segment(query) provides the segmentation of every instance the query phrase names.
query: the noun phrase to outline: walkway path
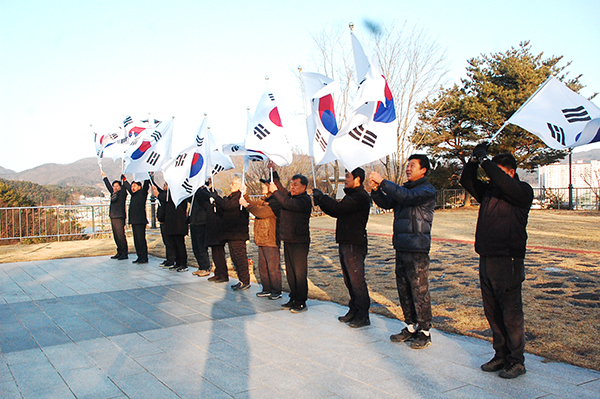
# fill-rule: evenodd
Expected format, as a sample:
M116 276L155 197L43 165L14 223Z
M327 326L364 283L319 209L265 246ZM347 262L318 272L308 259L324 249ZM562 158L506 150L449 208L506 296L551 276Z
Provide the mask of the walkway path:
M492 356L490 343L484 341L433 330L431 347L416 352L403 344L390 343L388 336L403 329L403 322L373 314L371 327L354 330L336 320L346 308L329 302L309 301L307 313L293 314L280 308L284 300L272 301L255 297L258 287L239 293L232 292L228 285L211 283L187 273L176 273L158 268L159 258L151 258L150 264L137 266L102 257L0 264L0 398L269 398L542 398L563 397L584 399L600 397L600 373L560 363L545 363L536 356L526 355L527 374L515 380L502 380L494 373L483 373L478 366Z

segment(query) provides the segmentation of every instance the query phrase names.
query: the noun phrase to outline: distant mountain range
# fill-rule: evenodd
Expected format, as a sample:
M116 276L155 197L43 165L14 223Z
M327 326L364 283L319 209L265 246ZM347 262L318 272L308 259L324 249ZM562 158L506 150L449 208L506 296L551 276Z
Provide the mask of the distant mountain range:
M100 169L97 162L97 158L91 156L69 164L57 164L53 163L41 165L18 173L0 166L0 178L8 180L16 180L33 182L42 185L75 186L90 186L99 188L105 190L100 173ZM109 159L103 161L103 169L110 181L118 179L121 172L120 163Z
M57 164L53 163L40 165L34 168L19 172L4 168L0 166L0 178L11 180L17 180L33 182L42 185L46 185L50 184L62 186L88 186L97 187L104 191L104 186L101 179L99 166L95 157L90 157L68 164ZM121 173L121 169L119 161L115 162L109 159L103 160L103 169L111 181L117 179ZM600 160L600 148L588 151L573 153L573 162L580 160L587 162L591 160ZM567 163L569 158L565 158L561 163Z

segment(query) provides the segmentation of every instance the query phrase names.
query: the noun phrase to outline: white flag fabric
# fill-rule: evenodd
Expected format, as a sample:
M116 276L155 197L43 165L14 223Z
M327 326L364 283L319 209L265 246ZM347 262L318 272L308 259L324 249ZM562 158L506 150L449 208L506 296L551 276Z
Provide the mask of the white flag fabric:
M235 167L230 157L222 152L218 150L212 150L210 153L210 157L211 165L212 169L210 175L211 177L223 171L231 169Z
M552 75L527 101L519 110L509 118L507 122L518 126L537 136L548 146L554 149L571 148L597 142L600 142L600 108L590 101L568 88L565 84Z
M303 80L306 98L307 126L309 146L309 155L313 156L314 160L317 165L325 164L334 161L336 158L331 149L330 143L339 132L336 119L333 95L338 87L332 79L319 73L302 72L301 75Z
M293 160L292 149L286 137L275 98L267 83L265 90L258 103L253 117L252 130L247 133L244 145L247 150L253 150L261 153L267 156L279 166L289 166Z
M368 67L364 77L360 81L358 92L355 101L355 109L331 143L332 150L347 170L351 171L356 168L374 161L395 152L397 148L397 124L393 97L387 82L381 73L379 66L374 57L367 58L363 49L356 37L352 34L353 44L357 73L364 69L364 65L368 62Z
M207 122L205 117L195 137L195 144L182 151L178 156L172 159L163 166L164 179L168 183L173 201L177 207L184 200L190 197L203 185L207 179L207 171L209 168L209 159L210 147L208 135Z
M128 139L120 133L103 134L94 132L96 154L99 159L106 158L111 158L114 160L119 157L122 157L128 146Z
M124 173L141 173L161 170L162 165L166 163L170 159L171 151L171 144L173 125L173 118L165 122L161 122L155 129L148 129L143 133L132 139L124 156L124 165L125 163Z

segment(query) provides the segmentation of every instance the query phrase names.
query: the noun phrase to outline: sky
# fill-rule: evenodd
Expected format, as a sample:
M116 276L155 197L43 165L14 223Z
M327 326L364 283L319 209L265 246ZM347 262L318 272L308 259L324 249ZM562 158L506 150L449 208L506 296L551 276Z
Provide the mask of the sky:
M529 39L534 54L561 55L572 63L568 69L573 77L583 73L581 80L587 87L580 92L584 97L600 91L600 25L596 22L600 11L600 1L508 0L500 2L431 0L427 2L404 1L305 0L300 2L262 0L255 2L232 0L225 2L194 0L155 1L151 0L0 0L0 166L19 172L46 163L64 164L95 155L92 131L113 132L127 114L138 120L150 117L162 120L174 116L173 153L190 145L205 114L212 132L224 142L242 142L246 127L246 108L253 110L265 87L266 75L278 101L284 126L289 123L288 139L294 146L306 144L306 131L300 125L303 108L297 76L298 65L309 71L316 48L312 36L325 28L355 23L354 33L360 38L368 38L364 20L387 24L395 22L421 28L446 51L449 68L449 85L465 76L466 60L480 55L506 51Z

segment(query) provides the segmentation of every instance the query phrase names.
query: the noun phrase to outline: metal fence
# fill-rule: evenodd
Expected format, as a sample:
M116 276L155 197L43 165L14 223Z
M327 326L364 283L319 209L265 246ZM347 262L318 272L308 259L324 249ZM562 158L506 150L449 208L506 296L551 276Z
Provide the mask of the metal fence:
M108 204L95 204L93 205L69 205L11 208L0 208L0 243L26 243L49 240L72 240L93 238L99 235L111 233L111 226ZM534 189L535 198L532 208L537 209L569 209L569 188L549 189L539 189ZM600 210L600 204L597 196L591 188L573 188L572 193L573 210ZM465 189L449 189L437 191L437 209L453 209L464 205L466 196ZM150 199L147 204L147 213L152 227L156 226L154 204ZM373 213L386 212L373 205ZM313 207L313 214L321 214L319 207ZM476 201L471 197L471 205L477 205Z

